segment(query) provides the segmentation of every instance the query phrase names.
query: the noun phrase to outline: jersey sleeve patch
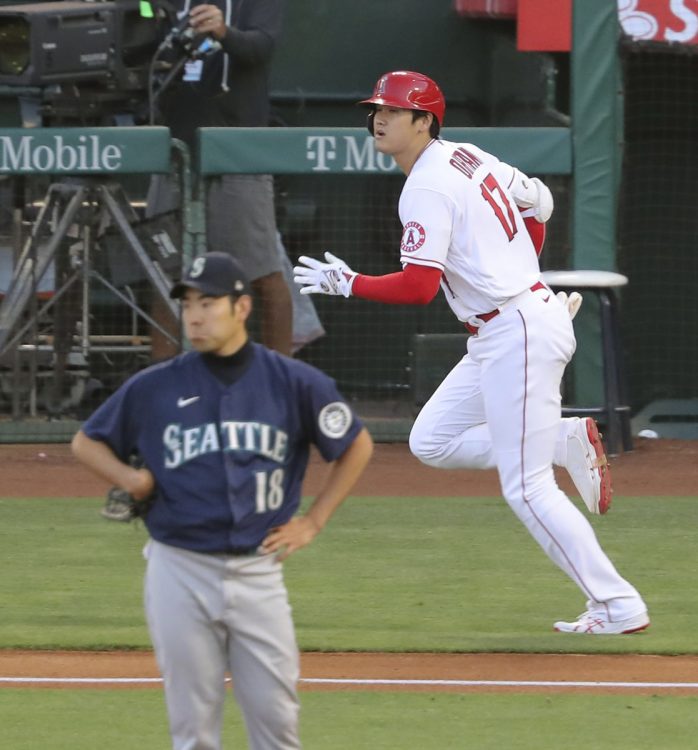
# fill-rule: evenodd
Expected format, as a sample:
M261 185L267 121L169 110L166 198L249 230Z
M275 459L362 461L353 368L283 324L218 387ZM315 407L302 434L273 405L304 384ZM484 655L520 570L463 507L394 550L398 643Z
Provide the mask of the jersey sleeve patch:
M333 402L323 407L318 416L318 426L322 434L329 438L336 439L340 439L346 435L353 421L353 415L348 405L342 402Z
M404 227L401 242L401 253L413 253L423 246L426 239L426 232L422 225L415 221L408 221Z

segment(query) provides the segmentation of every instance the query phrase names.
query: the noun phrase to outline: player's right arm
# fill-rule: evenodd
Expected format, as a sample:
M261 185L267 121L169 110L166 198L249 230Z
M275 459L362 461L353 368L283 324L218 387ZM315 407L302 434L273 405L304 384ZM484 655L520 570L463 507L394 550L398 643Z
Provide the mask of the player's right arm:
M436 191L421 189L403 190L400 201L400 216L403 226L400 248L401 271L379 276L371 276L357 273L348 267L345 262L329 253L325 253L325 263L305 256L298 258L303 265L294 267L294 281L302 286L301 293L341 294L346 297L353 296L390 304L427 305L438 293L451 239L455 209L451 200Z
M381 276L373 276L358 274L353 285L353 296L366 299L392 304L405 304L426 305L435 297L439 290L442 273L440 269L407 263L402 271Z
M380 276L369 276L352 271L343 260L325 252L326 263L303 255L298 259L303 265L294 267L294 281L301 286L300 294L320 293L331 295L353 296L391 304L411 304L424 305L429 303L438 292L442 273L441 269L428 266L406 263L402 271Z
M140 500L149 496L155 488L155 481L151 472L146 468L135 468L119 459L107 443L90 438L81 429L74 437L71 443L71 449L75 457L100 477L130 494L136 500Z

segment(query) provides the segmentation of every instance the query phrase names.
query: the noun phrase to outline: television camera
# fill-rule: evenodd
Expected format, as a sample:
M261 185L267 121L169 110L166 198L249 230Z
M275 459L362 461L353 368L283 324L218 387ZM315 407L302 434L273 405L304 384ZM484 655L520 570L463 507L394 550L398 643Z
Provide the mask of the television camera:
M0 86L10 93L21 88L22 119L26 125L82 124L97 125L125 123L124 118L130 115L134 124L153 123L156 99L187 61L202 57L220 48L210 37L195 34L186 17L180 20L168 0L67 0L62 1L0 6Z

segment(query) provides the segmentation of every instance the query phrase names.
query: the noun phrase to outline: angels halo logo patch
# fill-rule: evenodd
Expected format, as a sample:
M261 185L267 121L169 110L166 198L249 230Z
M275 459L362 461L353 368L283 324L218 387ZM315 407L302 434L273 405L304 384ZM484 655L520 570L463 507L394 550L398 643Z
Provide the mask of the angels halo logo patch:
M401 252L408 253L416 252L424 244L426 237L426 233L422 225L414 221L409 221L404 227L401 242Z
M321 432L327 437L337 439L342 438L347 432L353 421L352 413L349 407L343 402L332 402L324 407L320 412L318 416L318 425Z

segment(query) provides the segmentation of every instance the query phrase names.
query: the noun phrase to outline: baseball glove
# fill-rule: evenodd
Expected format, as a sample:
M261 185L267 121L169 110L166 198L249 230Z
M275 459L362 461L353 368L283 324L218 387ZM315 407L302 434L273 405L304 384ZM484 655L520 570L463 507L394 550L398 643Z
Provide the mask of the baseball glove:
M105 505L101 511L101 515L105 518L109 520L125 522L129 522L135 519L145 517L151 506L155 495L152 495L143 500L137 501L127 492L117 487L112 487L109 491L106 498Z
M112 487L107 494L105 505L101 511L101 515L108 520L124 522L131 522L132 520L145 517L153 504L155 492L142 500L136 500L126 491L118 487ZM142 459L138 456L134 455L129 458L129 464L137 469L144 466Z

